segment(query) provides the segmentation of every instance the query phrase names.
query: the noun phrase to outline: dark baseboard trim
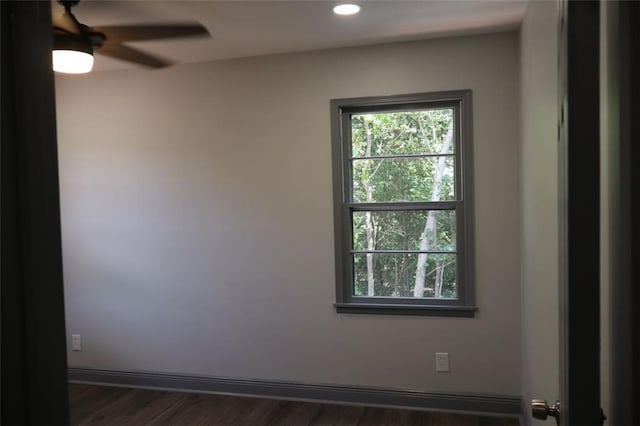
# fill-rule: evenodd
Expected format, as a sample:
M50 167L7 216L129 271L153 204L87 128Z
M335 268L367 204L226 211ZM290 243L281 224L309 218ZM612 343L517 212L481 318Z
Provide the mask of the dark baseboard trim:
M434 393L394 389L318 384L309 384L264 380L253 380L182 375L150 372L124 371L70 367L69 372L69 382L86 383L206 393L230 394L244 396L256 396L283 399L403 408L440 411L454 411L481 414L516 416L522 415L520 397L492 395Z

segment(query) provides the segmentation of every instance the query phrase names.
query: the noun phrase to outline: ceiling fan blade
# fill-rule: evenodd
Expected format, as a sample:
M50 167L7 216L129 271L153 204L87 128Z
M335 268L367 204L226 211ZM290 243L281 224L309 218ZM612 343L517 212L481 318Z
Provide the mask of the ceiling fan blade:
M175 63L171 61L158 57L124 45L112 43L105 43L102 47L96 50L96 52L109 57L135 63L141 65L151 68L161 68L169 66Z
M120 43L125 42L187 37L196 37L201 36L206 37L210 37L210 33L205 27L198 23L187 23L183 24L152 24L103 26L91 28L92 30L104 33L107 37L108 42Z

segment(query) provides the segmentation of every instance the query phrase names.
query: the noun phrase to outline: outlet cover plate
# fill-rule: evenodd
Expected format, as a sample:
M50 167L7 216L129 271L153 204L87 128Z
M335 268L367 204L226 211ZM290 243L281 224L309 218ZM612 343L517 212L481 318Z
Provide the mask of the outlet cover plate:
M81 351L82 349L81 339L81 335L79 334L72 334L71 337L72 350L75 351Z
M449 354L446 352L440 352L435 354L436 370L436 372L449 372Z

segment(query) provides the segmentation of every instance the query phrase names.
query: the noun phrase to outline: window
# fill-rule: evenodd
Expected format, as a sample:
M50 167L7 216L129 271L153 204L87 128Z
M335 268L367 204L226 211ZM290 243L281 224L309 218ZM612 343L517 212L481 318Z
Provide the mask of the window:
M334 180L334 218L336 249L336 308L339 313L371 313L417 315L473 316L475 311L473 294L472 189L472 153L471 90L384 97L331 100Z

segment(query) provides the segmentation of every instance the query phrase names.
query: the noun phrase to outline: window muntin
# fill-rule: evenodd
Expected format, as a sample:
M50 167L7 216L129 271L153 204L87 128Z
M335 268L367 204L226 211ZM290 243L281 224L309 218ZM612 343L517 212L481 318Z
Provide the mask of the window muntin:
M473 310L470 278L472 269L470 219L471 198L470 185L471 154L470 145L470 91L462 91L396 97L332 100L335 176L337 307L339 312L353 312L352 307L367 307L367 312L379 313L371 310L381 306L387 311L419 307L422 314L442 308L461 308L458 313L465 316Z

